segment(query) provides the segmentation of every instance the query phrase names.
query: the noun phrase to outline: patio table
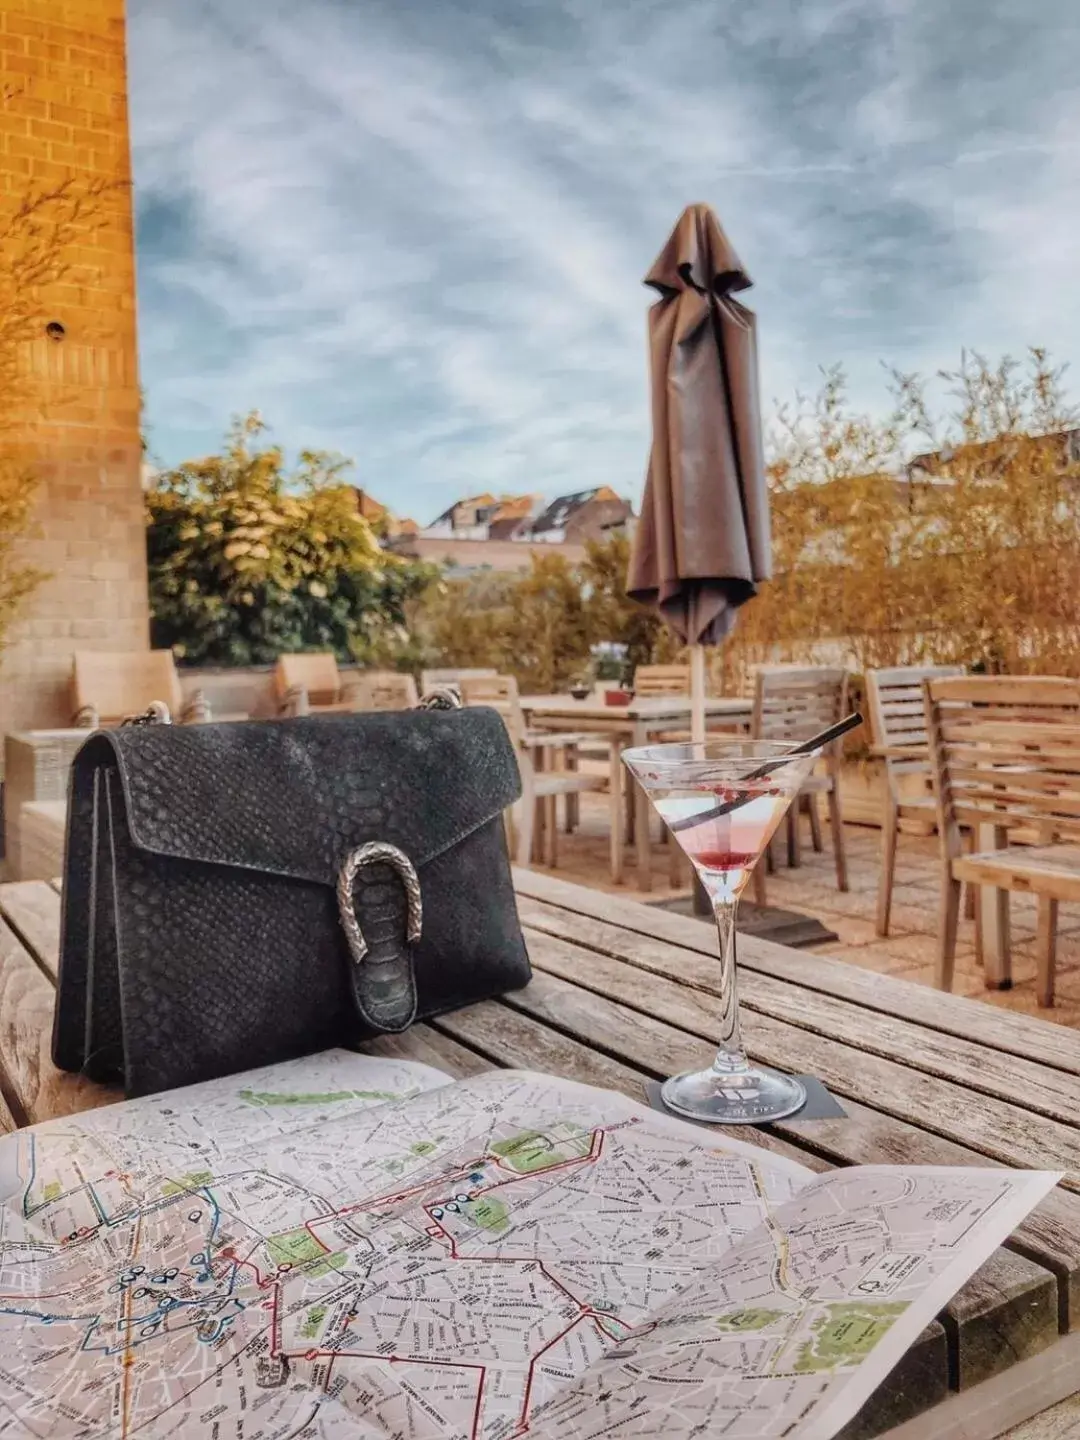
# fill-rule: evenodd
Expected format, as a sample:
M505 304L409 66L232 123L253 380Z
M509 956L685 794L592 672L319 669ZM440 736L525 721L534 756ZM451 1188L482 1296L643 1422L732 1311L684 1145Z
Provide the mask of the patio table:
M616 759L624 748L646 744L664 732L689 729L692 703L689 695L636 697L627 705L615 706L594 695L580 701L563 694L522 696L521 705L529 728L593 733L611 744ZM610 864L612 880L617 884L623 881L624 820L621 787L626 783L621 763L611 766L613 793L611 808ZM649 802L640 787L634 785L637 886L646 891L651 889L651 851L649 839ZM736 697L713 697L706 700L706 723L730 725L732 729L747 729L752 716L753 700Z
M1080 1036L1068 1029L750 937L739 938L745 1039L754 1059L821 1078L845 1106L845 1119L779 1122L767 1130L739 1128L738 1137L820 1169L847 1164L1004 1165L1061 1169L1066 1177L930 1325L848 1428L844 1440L888 1434L891 1440L989 1440L1080 1388ZM642 1098L644 1081L710 1060L715 1044L716 939L710 925L522 869L514 880L535 976L527 989L449 1014L361 1048L433 1064L458 1077L505 1065L549 1072ZM118 1092L56 1070L49 1057L60 920L59 882L21 882L0 888L0 1131L112 1102Z

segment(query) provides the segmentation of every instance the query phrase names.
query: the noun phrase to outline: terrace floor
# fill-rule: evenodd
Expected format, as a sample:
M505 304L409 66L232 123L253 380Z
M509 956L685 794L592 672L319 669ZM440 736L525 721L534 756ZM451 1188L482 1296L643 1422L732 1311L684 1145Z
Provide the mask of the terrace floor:
M844 894L837 890L829 829L825 824L823 853L812 850L805 818L801 866L791 870L782 862L768 880L768 905L818 918L838 939L814 947L813 953L834 955L866 969L933 985L940 867L936 837L900 836L890 936L878 938L874 921L879 871L880 831L868 826L845 824L850 890ZM1010 907L1013 974L1013 989L988 992L974 951L974 921L961 918L954 991L988 1003L1080 1028L1080 904L1060 906L1056 1005L1042 1010L1034 997L1036 904L1031 897L1012 895ZM627 851L626 884L614 887L609 877L607 800L588 793L582 797L580 829L573 835L560 834L558 873L576 882L648 902L690 893L669 888L667 849L653 839L653 890L647 893L638 889L632 850Z

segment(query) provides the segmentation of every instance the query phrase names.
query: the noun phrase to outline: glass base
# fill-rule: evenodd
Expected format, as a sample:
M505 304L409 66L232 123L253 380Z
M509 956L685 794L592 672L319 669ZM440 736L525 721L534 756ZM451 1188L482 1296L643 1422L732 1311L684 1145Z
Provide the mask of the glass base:
M725 1073L712 1068L671 1077L662 1086L661 1095L664 1102L673 1112L695 1120L720 1124L761 1124L793 1114L806 1103L806 1091L800 1082L788 1076L751 1067L743 1072Z

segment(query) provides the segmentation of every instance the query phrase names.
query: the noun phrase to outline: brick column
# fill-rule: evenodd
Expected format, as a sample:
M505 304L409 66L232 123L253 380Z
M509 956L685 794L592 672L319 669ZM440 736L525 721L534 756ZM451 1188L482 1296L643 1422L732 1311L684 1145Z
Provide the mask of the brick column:
M123 0L4 0L0 7L0 76L9 96L0 108L0 206L14 206L26 195L71 176L121 184L104 197L105 222L70 251L71 271L46 299L41 332L29 355L42 418L31 417L17 440L26 446L43 481L38 509L38 533L23 546L27 560L51 575L28 603L0 658L0 731L65 723L69 716L68 683L73 650L139 650L149 644L135 315L135 280ZM44 327L53 320L65 328L62 340L47 339Z

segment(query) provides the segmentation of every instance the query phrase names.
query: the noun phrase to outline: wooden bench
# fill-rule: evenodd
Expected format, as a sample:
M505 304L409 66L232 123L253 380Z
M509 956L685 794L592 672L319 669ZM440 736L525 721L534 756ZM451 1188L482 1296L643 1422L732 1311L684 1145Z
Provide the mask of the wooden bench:
M823 1079L846 1109L845 1119L780 1122L768 1131L740 1131L738 1136L817 1168L849 1164L1011 1165L1062 1169L1066 1178L931 1324L844 1434L846 1440L888 1433L892 1440L988 1440L1080 1388L1080 1036L1067 1029L749 937L739 942L744 1035L753 1058ZM516 874L519 905L536 976L525 991L473 1006L368 1045L370 1051L429 1062L459 1077L502 1065L552 1072L642 1099L644 1082L711 1059L718 1029L709 1000L717 988L716 939L709 925L525 870ZM0 1128L26 1124L117 1100L118 1093L54 1069L49 1052L60 918L58 885L28 881L0 889Z

